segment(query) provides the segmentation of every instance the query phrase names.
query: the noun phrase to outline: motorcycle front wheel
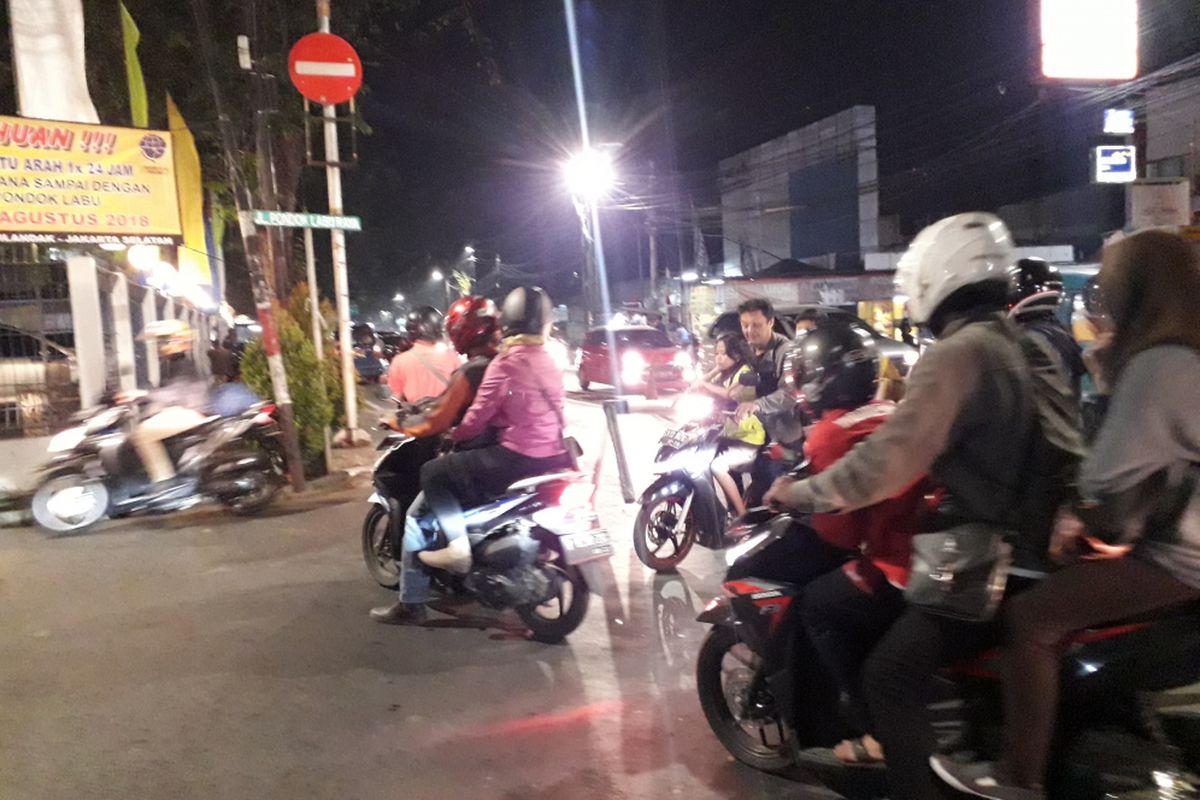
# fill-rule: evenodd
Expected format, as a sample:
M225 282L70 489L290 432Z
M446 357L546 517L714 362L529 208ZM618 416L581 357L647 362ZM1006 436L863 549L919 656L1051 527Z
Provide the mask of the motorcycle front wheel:
M590 594L586 581L578 568L556 560L543 562L538 566L550 578L554 592L552 597L540 605L521 606L516 609L521 620L530 630L535 640L548 643L557 643L578 628L585 617L590 598Z
M783 723L770 707L770 702L755 679L757 657L727 627L713 627L705 638L697 659L697 690L703 712L712 730L727 751L738 760L756 769L777 774L787 773L794 764Z
M646 566L660 573L673 572L691 550L698 536L698 531L689 512L689 519L684 522L682 533L678 528L686 497L672 496L649 502L640 508L634 523L634 549L640 561Z
M109 493L103 481L80 472L71 472L53 477L41 484L32 498L31 509L35 521L44 529L57 533L75 533L85 530L103 519L108 509Z
M390 533L390 516L388 511L381 506L373 503L364 520L362 531L362 548L364 561L370 575L381 587L391 590L398 589L400 581L400 571L393 550L393 542Z

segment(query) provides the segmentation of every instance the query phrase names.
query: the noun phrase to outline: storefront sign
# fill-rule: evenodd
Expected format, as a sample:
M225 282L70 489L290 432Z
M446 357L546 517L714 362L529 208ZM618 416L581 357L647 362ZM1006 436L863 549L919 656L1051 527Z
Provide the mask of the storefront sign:
M1113 135L1132 135L1135 131L1135 110L1126 108L1109 108L1104 110L1103 125L1103 133Z
M1136 160L1136 147L1132 146L1120 145L1116 146L1099 146L1094 149L1094 180L1098 183L1130 183L1137 179Z
M1184 178L1176 179L1159 179L1138 181L1131 186L1131 225L1134 230L1163 226L1179 226L1188 225L1191 221L1191 196L1190 181Z
M0 117L0 243L75 243L176 244L182 233L172 154L171 134L166 132Z
M732 308L744 300L752 298L766 298L779 308L797 305L817 305L844 306L866 301L891 300L895 294L893 276L889 273L872 273L860 275L832 275L828 277L814 277L752 280L727 280L724 285L715 287L718 300L725 309Z

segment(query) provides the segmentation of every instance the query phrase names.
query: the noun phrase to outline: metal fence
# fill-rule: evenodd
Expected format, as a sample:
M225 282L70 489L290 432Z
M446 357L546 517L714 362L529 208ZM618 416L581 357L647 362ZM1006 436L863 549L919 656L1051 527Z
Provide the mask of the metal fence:
M80 407L69 289L65 263L31 248L0 248L0 437L43 435L62 428Z

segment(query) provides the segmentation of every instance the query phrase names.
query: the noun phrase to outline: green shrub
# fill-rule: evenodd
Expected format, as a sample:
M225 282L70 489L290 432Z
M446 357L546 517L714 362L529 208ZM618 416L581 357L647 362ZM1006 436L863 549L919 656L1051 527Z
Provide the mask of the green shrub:
M322 372L312 344L299 324L286 311L276 306L275 316L296 424L299 430L301 451L308 472L319 472L323 463L325 429L332 421L332 407L321 377ZM274 398L267 362L261 338L247 344L241 364L242 377L248 387L262 397ZM339 382L337 394L341 394Z

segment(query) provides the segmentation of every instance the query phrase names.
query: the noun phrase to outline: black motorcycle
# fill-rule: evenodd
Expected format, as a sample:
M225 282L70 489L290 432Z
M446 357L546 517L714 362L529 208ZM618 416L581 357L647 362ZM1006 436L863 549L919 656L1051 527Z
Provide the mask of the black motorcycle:
M472 548L472 567L466 575L431 569L434 587L444 593L469 596L492 609L514 609L537 640L557 642L581 625L589 605L590 588L601 586L596 563L613 555L608 533L600 527L592 502L594 487L581 472L562 472L518 480L501 496L464 512ZM404 513L417 491L417 484L405 478L412 475L412 465L429 453L421 447L437 447L437 440L417 440L394 433L379 445L386 453L377 461L369 511L363 530L364 556L373 578L388 589L398 584L398 537L394 535L404 523ZM425 512L417 521L435 549L446 544L434 515Z
M105 409L51 439L48 449L51 459L40 468L44 474L31 500L34 519L43 528L58 533L80 532L107 517L116 518L145 512L164 513L185 509L209 499L216 500L236 514L255 515L267 507L287 478L284 457L274 405L257 405L236 417L211 417L204 424L163 441L182 481L168 492L156 491L133 447L129 434L138 421L140 410L138 403L122 403Z
M816 534L791 516L757 509L743 523L750 537L729 553L729 567L722 596L712 600L698 619L712 626L701 647L697 664L697 689L705 716L718 739L735 758L758 769L789 776L798 765L839 793L852 798L886 797L885 771L881 768L847 768L803 751L846 735L837 690L815 656L797 619L797 600L811 576L795 570L809 556ZM1172 713L1165 692L1200 680L1200 603L1166 616L1086 631L1072 638L1063 660L1061 721L1051 771L1050 797L1098 798L1153 787L1177 797L1191 796L1182 771L1196 767L1197 750L1181 755L1189 718ZM930 707L939 731L939 750L946 752L972 751L983 758L994 758L1001 741L1002 714L997 649L941 672L937 702Z

